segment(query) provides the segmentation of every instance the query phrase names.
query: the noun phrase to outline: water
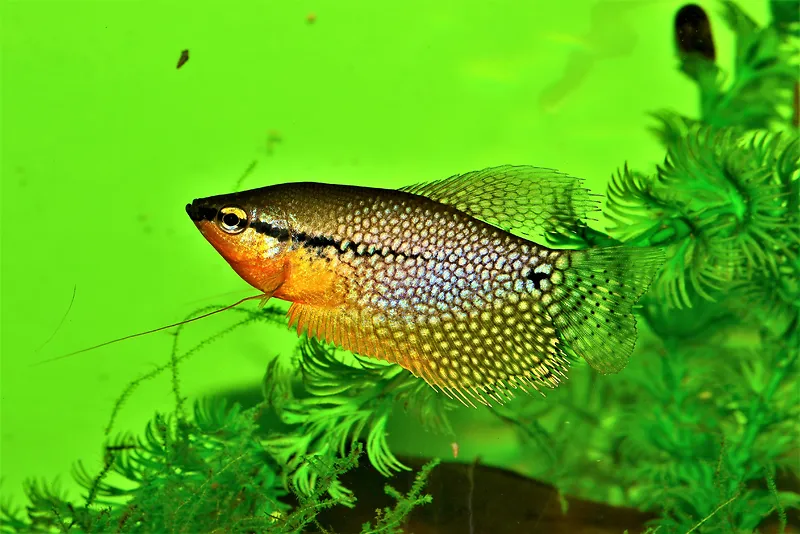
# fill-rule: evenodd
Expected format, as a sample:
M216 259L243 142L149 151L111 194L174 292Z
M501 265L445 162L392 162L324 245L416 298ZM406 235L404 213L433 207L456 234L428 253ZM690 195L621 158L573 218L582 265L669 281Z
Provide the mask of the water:
M696 88L675 69L671 21L682 1L439 2L413 1L392 3L319 1L286 3L10 2L4 5L2 213L2 492L20 502L23 479L60 476L67 492L78 494L69 476L71 464L81 458L91 472L102 467L103 431L115 401L129 382L167 360L173 337L161 333L36 368L31 363L113 338L179 320L202 305L230 303L251 292L199 235L182 207L193 198L232 191L242 178L245 187L301 180L393 187L508 162L553 167L585 178L596 193L603 191L609 175L625 163L644 169L663 160L664 150L646 130L648 112L667 107L692 115L696 112ZM296 342L292 334L275 328L241 332L189 359L181 373L183 393L191 397L258 386L266 364L276 353L288 353ZM482 462L525 472L525 455L511 432L481 412L482 423L460 423L460 460L468 463L478 454ZM115 429L139 431L155 410L169 410L173 404L168 376L147 383L125 403ZM422 434L393 439L397 453L451 457L452 438ZM733 62L730 33L715 32L717 56L725 69ZM750 0L738 4L760 20L766 20L766 5ZM76 297L62 327L42 349L66 313L74 288ZM716 3L702 2L717 26ZM183 49L189 49L189 61L175 69ZM213 328L213 318L195 331Z

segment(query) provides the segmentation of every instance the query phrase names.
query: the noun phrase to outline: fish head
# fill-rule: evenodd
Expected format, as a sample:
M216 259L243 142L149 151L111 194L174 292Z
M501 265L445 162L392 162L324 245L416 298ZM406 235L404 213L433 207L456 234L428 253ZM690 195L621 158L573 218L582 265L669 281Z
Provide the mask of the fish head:
M269 205L268 196L257 190L196 199L186 206L186 212L205 238L244 280L256 288L266 293L272 293L283 282L286 266L285 258L290 244L287 223L274 208Z

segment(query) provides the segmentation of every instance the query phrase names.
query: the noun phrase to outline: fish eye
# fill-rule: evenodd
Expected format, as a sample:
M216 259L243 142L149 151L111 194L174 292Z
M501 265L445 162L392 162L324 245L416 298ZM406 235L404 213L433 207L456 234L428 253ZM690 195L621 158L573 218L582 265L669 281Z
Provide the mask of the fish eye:
M218 216L220 224L219 225L225 233L234 234L239 233L246 229L248 224L248 217L245 211L237 207L226 207L221 209Z

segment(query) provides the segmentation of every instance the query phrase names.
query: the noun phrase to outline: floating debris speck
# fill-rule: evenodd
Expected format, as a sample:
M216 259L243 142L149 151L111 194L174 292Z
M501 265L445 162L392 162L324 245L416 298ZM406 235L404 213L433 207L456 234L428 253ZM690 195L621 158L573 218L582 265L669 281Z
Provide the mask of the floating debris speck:
M189 58L189 51L188 49L184 49L181 53L179 60L177 64L176 69L180 69L184 64L188 62Z

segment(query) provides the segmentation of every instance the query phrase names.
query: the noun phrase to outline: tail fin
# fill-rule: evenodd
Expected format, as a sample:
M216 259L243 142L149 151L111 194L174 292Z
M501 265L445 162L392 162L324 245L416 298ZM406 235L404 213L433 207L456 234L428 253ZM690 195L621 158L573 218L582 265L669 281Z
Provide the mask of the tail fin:
M553 288L553 301L549 304L548 309L563 341L588 362L591 367L604 374L616 373L626 366L635 345L637 333L636 320L632 313L632 307L645 292L664 262L664 250L660 248L633 248L620 246L605 248L569 251L569 262L557 267L562 273L562 281Z

